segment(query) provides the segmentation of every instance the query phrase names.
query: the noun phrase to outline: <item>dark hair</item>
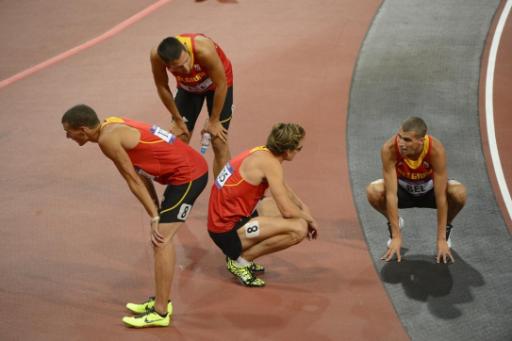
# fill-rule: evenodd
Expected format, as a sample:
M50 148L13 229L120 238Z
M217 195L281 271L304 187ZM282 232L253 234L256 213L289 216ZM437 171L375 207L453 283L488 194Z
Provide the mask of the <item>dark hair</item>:
M167 37L160 43L157 49L158 54L161 59L166 63L179 59L182 51L185 51L185 47L177 38L173 37Z
M267 139L266 147L274 154L279 155L283 154L286 150L295 150L299 145L300 141L304 138L305 134L305 129L298 124L294 123L276 123L273 127Z
M416 133L417 137L423 137L426 135L427 131L427 126L423 119L422 119L418 117L410 117L403 121L401 125L401 129L405 132L408 132L413 131Z
M73 129L77 129L80 127L85 126L89 128L93 128L97 126L100 122L97 115L94 110L90 107L84 104L80 104L73 107L66 111L62 117L61 123L67 123L69 127Z

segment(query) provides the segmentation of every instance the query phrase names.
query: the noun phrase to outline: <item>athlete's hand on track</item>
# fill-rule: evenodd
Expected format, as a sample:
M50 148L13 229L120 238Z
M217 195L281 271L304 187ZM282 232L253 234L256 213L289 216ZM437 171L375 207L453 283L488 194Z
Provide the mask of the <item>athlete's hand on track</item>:
M437 251L436 262L439 263L442 261L445 265L449 259L453 264L454 260L454 259L449 248L446 240L439 240L437 244Z
M206 132L210 133L212 137L216 137L220 138L223 142L227 143L227 138L228 130L222 126L222 124L218 121L214 121L208 120L206 127L203 129L202 133Z
M387 251L381 258L381 260L390 261L393 257L396 253L397 258L397 262L401 262L401 256L400 252L401 244L401 239L399 238L393 238L389 246Z

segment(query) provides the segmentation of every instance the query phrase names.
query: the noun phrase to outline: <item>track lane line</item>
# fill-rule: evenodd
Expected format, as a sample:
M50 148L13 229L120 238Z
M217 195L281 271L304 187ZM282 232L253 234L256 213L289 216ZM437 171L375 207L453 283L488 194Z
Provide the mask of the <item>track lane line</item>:
M496 139L494 121L494 115L493 96L494 92L493 88L494 82L495 64L503 30L512 7L512 0L507 0L507 1L501 14L493 37L489 55L487 70L485 99L486 123L489 147L494 170L498 185L510 219L512 220L512 201L505 177L503 171Z
M149 6L127 19L118 24L111 29L101 35L62 53L43 62L28 68L10 77L0 81L0 90L12 84L33 74L57 63L97 44L119 33L130 26L173 0L158 0L158 1Z

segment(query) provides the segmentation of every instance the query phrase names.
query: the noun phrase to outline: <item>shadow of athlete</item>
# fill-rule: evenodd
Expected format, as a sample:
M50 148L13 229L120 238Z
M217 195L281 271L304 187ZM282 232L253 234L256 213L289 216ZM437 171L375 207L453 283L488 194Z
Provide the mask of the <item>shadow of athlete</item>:
M437 262L454 261L450 248L450 233L453 220L466 203L466 188L460 183L454 180L448 180L445 149L443 145L438 139L427 134L427 125L420 117L408 117L401 125L397 134L384 143L381 149L381 157L383 169L383 179L375 180L367 186L367 195L369 203L378 211L387 218L390 237L387 252L380 258L389 262L396 253L397 261L401 261L400 249L401 245L401 234L400 230L403 224L403 220L398 214L398 209L417 207L437 209Z
M410 257L399 265L394 262L387 262L381 270L381 278L385 283L394 284L401 284L407 297L417 301L428 303L429 310L438 317L445 319L452 319L462 315L461 311L455 305L460 304L469 303L474 300L471 291L471 287L476 287L483 286L485 282L482 275L457 255L457 257L460 261L455 264L447 264L437 265L433 263L431 256L420 255Z

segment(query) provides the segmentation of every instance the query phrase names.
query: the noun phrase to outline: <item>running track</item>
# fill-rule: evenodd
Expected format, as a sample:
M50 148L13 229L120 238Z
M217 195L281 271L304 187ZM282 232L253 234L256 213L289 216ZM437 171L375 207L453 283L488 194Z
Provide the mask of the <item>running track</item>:
M360 46L381 1L326 1L319 7L316 2L258 1L195 1L175 0L140 18L115 34L0 89L2 154L1 237L2 299L0 329L3 339L16 340L122 339L149 340L166 337L185 340L281 340L296 339L337 340L408 339L369 255L354 206L350 184L346 157L347 143L345 136L349 89ZM169 120L154 91L148 61L148 50L167 35L198 30L215 38L230 56L235 68L235 116L230 133L233 154L262 142L272 124L281 120L302 122L307 131L306 147L297 160L285 167L289 182L312 208L321 225L321 238L261 259L270 270L265 276L269 287L254 291L235 284L223 268L222 256L208 238L204 227L207 195L202 194L187 224L177 235L178 269L173 288L175 311L173 328L141 331L125 329L120 322L126 300L141 300L152 292L151 253L147 240L146 216L109 161L103 158L95 146L79 147L66 140L59 121L64 110L83 101L96 108L102 117L112 114L163 124ZM94 39L157 2L149 1L78 2L54 1L51 6L36 2L5 3L0 14L0 36L5 52L0 57L0 80L6 79ZM502 43L498 56L495 109L498 147L510 151L509 130L505 107L510 109L511 45ZM509 152L500 154L508 183L512 183L512 159ZM511 42L512 28L508 21L502 42ZM198 146L197 135L191 144Z

